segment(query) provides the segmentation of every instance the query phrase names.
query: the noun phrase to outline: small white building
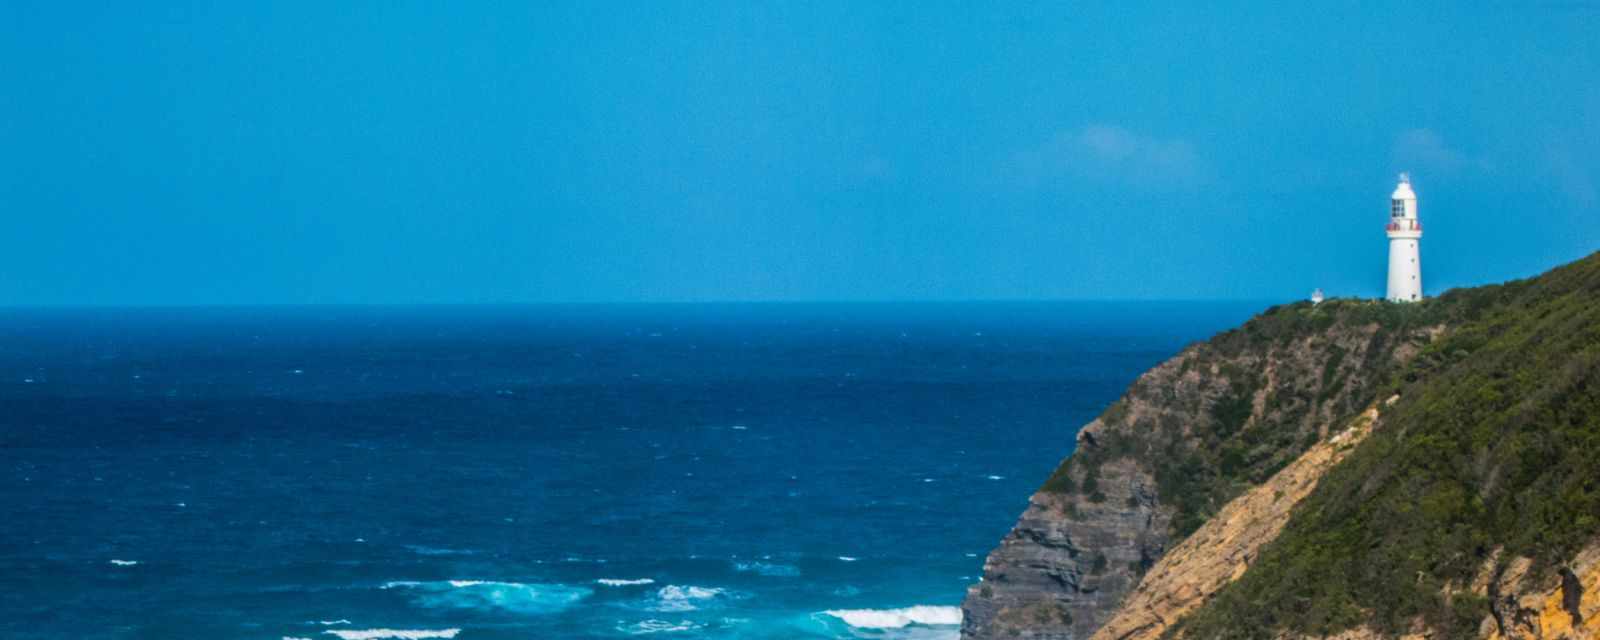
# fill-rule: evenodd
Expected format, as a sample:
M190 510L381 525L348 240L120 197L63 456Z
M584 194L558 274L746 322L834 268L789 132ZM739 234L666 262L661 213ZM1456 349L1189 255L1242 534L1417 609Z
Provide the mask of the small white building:
M1325 299L1324 292L1319 288L1315 288L1310 297L1310 302L1314 305L1320 304Z
M1422 236L1422 226L1417 216L1417 199L1407 174L1401 172L1398 184L1391 196L1390 219L1386 227L1386 234L1389 240L1389 255L1386 299L1397 302L1407 302L1421 300L1423 291L1421 276L1419 243Z

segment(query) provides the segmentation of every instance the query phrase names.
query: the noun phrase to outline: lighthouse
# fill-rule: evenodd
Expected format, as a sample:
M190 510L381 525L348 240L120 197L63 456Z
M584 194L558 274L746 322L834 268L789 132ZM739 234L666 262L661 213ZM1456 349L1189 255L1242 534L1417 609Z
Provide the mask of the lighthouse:
M1390 219L1386 227L1386 234L1389 240L1389 253L1387 291L1386 298L1391 301L1402 302L1416 301L1422 298L1422 289L1419 244L1422 233L1422 227L1417 216L1417 200L1408 175L1402 172L1396 187L1391 196L1390 209Z

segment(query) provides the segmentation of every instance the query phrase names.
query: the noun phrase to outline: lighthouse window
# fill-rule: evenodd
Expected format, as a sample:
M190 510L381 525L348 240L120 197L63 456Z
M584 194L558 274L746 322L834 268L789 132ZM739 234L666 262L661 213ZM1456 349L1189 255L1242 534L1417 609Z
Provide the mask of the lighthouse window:
M1401 217L1404 215L1405 207L1403 201L1398 199L1396 200L1392 200L1392 209L1391 207L1392 217Z

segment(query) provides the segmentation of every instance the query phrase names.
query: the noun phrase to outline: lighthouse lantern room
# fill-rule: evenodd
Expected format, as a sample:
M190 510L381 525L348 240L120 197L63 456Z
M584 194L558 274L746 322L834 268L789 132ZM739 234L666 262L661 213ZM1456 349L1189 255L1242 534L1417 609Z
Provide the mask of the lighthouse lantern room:
M1422 227L1417 216L1417 200L1408 175L1402 172L1399 177L1399 182L1391 196L1390 219L1386 229L1389 245L1388 277L1386 298L1391 301L1400 302L1416 301L1422 299L1422 289L1419 244L1422 233Z

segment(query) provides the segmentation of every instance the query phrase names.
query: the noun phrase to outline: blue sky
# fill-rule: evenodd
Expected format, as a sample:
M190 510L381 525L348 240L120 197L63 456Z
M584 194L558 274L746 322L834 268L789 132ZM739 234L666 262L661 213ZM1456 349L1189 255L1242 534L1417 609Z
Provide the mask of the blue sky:
M1532 274L1600 249L1600 4L1582 3L1464 8L1475 3L1287 9L1268 4L1092 6L1010 3L581 3L295 2L206 4L5 2L0 19L0 305L779 300L1154 299L1291 299L1318 285L1335 295L1382 295L1386 198L1398 170L1412 171L1422 204L1424 277L1429 292Z

